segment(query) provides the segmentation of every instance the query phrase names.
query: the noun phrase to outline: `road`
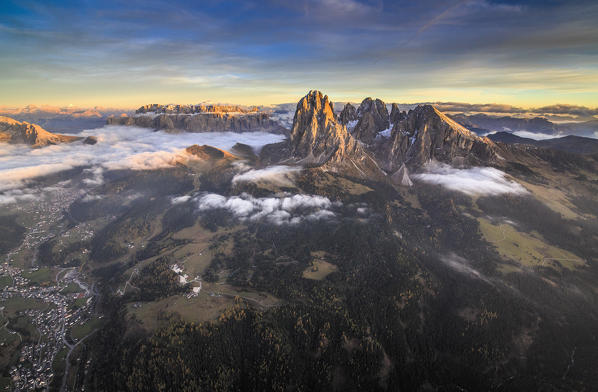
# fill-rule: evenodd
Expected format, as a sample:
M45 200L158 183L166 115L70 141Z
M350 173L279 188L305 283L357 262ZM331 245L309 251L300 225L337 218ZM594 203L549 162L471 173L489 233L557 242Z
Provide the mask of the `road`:
M131 273L131 274L129 278L125 284L124 288L121 291L119 288L118 293L121 297L122 296L124 295L128 286L131 285L132 287L136 287L130 283L134 275L138 273L138 268L135 268Z
M65 344L69 349L69 351L66 356L65 361L65 370L62 381L60 391L62 392L66 391L66 384L68 379L68 375L70 368L70 358L71 354L76 347L97 331L97 328L74 344L70 344L66 339L63 339Z

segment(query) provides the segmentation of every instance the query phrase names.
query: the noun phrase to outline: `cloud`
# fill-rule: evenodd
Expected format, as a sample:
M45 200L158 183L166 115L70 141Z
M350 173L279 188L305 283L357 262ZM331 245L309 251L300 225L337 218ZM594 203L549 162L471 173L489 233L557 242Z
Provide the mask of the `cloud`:
M558 1L526 3L522 6L489 0L443 1L320 0L286 1L210 1L209 5L159 0L147 2L140 8L131 3L108 0L79 10L37 2L20 2L19 7L7 7L0 28L4 55L0 62L6 93L5 104L26 104L30 101L63 102L73 99L123 105L158 100L193 100L197 97L219 99L235 96L237 100L248 103L287 101L303 93L306 85L319 87L347 99L364 93L411 100L473 97L477 100L545 102L547 95L565 88L567 93L551 96L560 101L590 102L595 89L587 78L595 76L596 2L585 0L573 2ZM516 68L532 70L531 78L545 70L580 70L580 76L568 82L545 76L541 77L542 86L529 91L511 78ZM431 91L441 85L449 87L431 97ZM414 43L412 37L422 28L426 32Z
M412 175L412 178L425 182L440 185L450 190L457 191L470 195L497 195L510 193L515 194L526 194L527 190L521 185L506 178L507 174L494 168L486 167L475 167L467 169L457 169L445 164L433 163L426 166L426 172Z
M98 186L103 184L104 180L103 175L104 169L101 167L95 167L93 168L84 170L84 173L90 173L92 177L91 178L87 178L82 180L86 185L93 186Z
M449 254L440 256L440 260L446 265L455 271L473 278L485 281L486 282L492 284L486 277L474 268L470 266L470 262L466 259L457 255L454 252Z
M233 215L241 220L254 221L264 219L271 223L279 225L286 224L296 224L306 220L316 221L335 218L336 214L331 209L339 206L339 203L333 203L328 198L320 196L299 194L291 196L256 198L245 193L238 196L227 197L219 194L210 193L197 198L199 211L222 209L230 211Z
M578 105L558 104L554 104L556 105L545 106L535 109L531 109L531 111L542 113L561 114L566 114L579 116L584 117L590 117L598 115L598 108L591 108L583 106Z
M15 203L23 201L34 201L37 197L35 194L26 190L14 189L15 190L10 190L0 195L0 205L9 204Z
M494 116L508 116L522 118L544 117L552 121L585 121L589 120L594 116L598 115L598 107L594 108L578 105L558 104L546 106L526 108L505 104L487 103L489 104L472 104L460 102L429 102L437 107L441 111L455 114L458 113L469 114L467 115L482 113Z
M276 165L261 169L253 169L243 173L235 175L232 181L233 183L244 182L268 182L283 186L294 186L293 177L295 173L299 172L302 168L280 165Z
M542 140L551 139L559 137L559 135L557 134L552 134L540 133L525 131L514 131L513 134L520 137L526 138L530 138L536 140Z
M183 195L185 196L174 197L170 200L173 205L185 203L191 199L191 196L187 195Z
M101 195L91 195L87 194L80 200L83 202L89 202L103 199L103 196Z
M0 206L9 204L20 203L26 203L30 202L37 205L45 199L57 197L63 200L68 199L76 198L80 196L85 195L85 191L78 189L71 189L72 184L70 180L65 181L62 181L51 186L39 187L39 186L21 189L12 189L0 191ZM87 201L99 198L99 196L92 196L86 195L82 200Z
M91 176L83 181L88 185L93 186L102 184L104 170L126 169L143 170L168 167L180 160L184 160L189 157L183 150L192 144L205 144L228 150L237 142L246 144L258 149L267 144L283 140L285 136L262 132L250 132L244 133L222 132L189 133L171 134L160 131L155 132L150 129L124 126L107 126L102 128L83 131L80 136L96 136L99 142L95 145L87 145L80 142L50 146L38 149L33 149L25 145L12 145L0 142L0 191L24 187L29 179L83 166L92 166L87 172Z

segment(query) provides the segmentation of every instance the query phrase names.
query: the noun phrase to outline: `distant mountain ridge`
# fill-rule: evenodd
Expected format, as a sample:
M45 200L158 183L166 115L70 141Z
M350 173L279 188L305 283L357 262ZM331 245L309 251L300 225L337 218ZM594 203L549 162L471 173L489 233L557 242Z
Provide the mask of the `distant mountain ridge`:
M511 132L524 131L534 133L549 135L554 135L555 138L560 136L571 135L586 137L591 136L598 135L598 120L594 120L579 122L555 123L543 117L525 118L521 118L509 116L495 116L484 114L464 115L466 114L451 114L448 116L471 130L481 135L496 132Z
M145 105L136 110L136 114L145 114L149 113L156 114L189 114L212 113L255 113L260 110L256 107L245 107L237 105L205 104L190 105L170 104L165 105L157 104L148 104L150 105Z
M189 105L169 104L165 105L157 104L142 105L132 116L109 117L105 122L109 125L115 125L136 126L160 130L192 132L211 132L215 131L228 132L238 132L265 131L275 133L286 133L285 129L267 113L261 112L255 107L248 108L234 105Z
M500 142L508 144L520 144L563 151L571 153L586 154L598 154L598 140L596 139L572 135L550 139L538 140L520 137L514 134L507 132L498 132L493 134L488 135L488 138L496 142Z
M77 133L86 129L92 129L101 127L106 124L106 119L110 116L120 116L131 112L127 110L97 107L89 108L67 107L61 107L45 105L28 105L21 108L0 107L0 116L6 116L14 119L18 121L24 121L36 124L51 132L59 132Z

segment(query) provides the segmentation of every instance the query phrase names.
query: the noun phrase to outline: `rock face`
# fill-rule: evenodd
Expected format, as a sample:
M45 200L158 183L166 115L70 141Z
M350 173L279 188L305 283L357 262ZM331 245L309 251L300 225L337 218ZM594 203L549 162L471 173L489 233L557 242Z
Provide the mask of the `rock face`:
M193 145L186 148L185 152L189 155L178 157L177 163L185 166L192 170L201 172L213 176L210 181L215 181L219 183L222 181L230 181L231 176L234 175L231 164L239 158L228 152L209 145Z
M395 124L407 118L407 113L404 111L401 112L397 104L393 103L391 107L390 120L390 124Z
M82 137L54 134L45 130L38 125L25 122L17 121L7 117L0 117L0 141L12 143L21 143L28 144L34 147L40 147L79 140Z
M339 116L339 122L343 125L347 125L349 122L354 121L358 119L357 112L355 108L352 104L348 103L347 103L341 112Z
M252 147L246 144L241 143L237 143L231 148L231 152L242 158L243 158L252 162L256 161L258 157Z
M333 107L327 96L323 96L320 91L311 91L300 100L296 108L290 140L290 151L294 159L301 163L323 166L326 170L342 172L350 175L362 177L383 177L384 175L372 157L368 154L360 143L348 133L346 127L337 120L334 114Z
M237 159L234 155L228 152L208 145L204 145L200 146L196 144L186 148L185 151L190 154L199 159L208 161L215 160L220 160L225 159L230 160Z
M378 133L389 128L389 115L385 103L379 99L366 98L362 102L357 112L359 120L353 131L353 136L359 140L367 144L372 144L374 141Z
M209 105L164 105L153 104L140 107L134 116L128 117L109 117L107 123L111 125L119 125L136 126L171 131L177 130L181 131L194 132L228 131L233 132L264 131L276 133L284 133L284 128L270 118L268 114L258 112L256 108L247 109L237 106Z
M493 142L486 138L482 138L457 123L430 105L421 105L407 113L407 118L395 124L392 131L390 148L385 163L385 167L393 169L405 163L411 166L420 166L432 159L443 162L460 165L467 164L475 164L496 159L496 147Z

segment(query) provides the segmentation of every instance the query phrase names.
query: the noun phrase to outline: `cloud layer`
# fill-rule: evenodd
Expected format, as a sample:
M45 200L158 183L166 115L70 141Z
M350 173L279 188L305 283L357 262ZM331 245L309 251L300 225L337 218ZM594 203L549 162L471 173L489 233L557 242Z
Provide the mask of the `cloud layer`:
M426 172L412 175L412 178L425 182L440 185L450 190L461 192L470 195L497 195L509 193L516 194L524 194L528 192L523 186L513 181L508 180L506 173L494 168L486 167L475 167L467 169L458 169L444 164L434 163L426 166Z
M505 104L473 104L458 102L431 102L440 110L449 113L461 113L469 115L481 113L497 116L509 116L521 118L545 117L552 121L584 121L598 118L598 107L589 107L578 105L559 104L532 108L526 108Z
M339 207L339 203L333 203L328 198L320 196L299 194L291 196L256 198L245 193L238 196L232 196L228 197L213 193L209 193L197 198L199 211L203 211L219 209L229 210L237 219L253 221L263 219L277 225L290 224L297 224L307 220L313 221L334 218L336 215L332 208Z
M0 191L23 187L27 180L81 166L93 166L88 172L89 178L85 181L90 185L99 185L103 180L102 174L104 170L124 169L143 170L172 166L177 160L189 159L183 149L194 144L205 144L227 150L237 142L246 144L258 149L266 144L281 141L285 136L261 132L234 133L230 132L215 132L170 134L160 131L156 132L145 128L113 126L81 132L80 136L95 136L98 140L97 145L87 145L80 142L50 146L39 149L33 149L25 145L12 145L0 142Z

